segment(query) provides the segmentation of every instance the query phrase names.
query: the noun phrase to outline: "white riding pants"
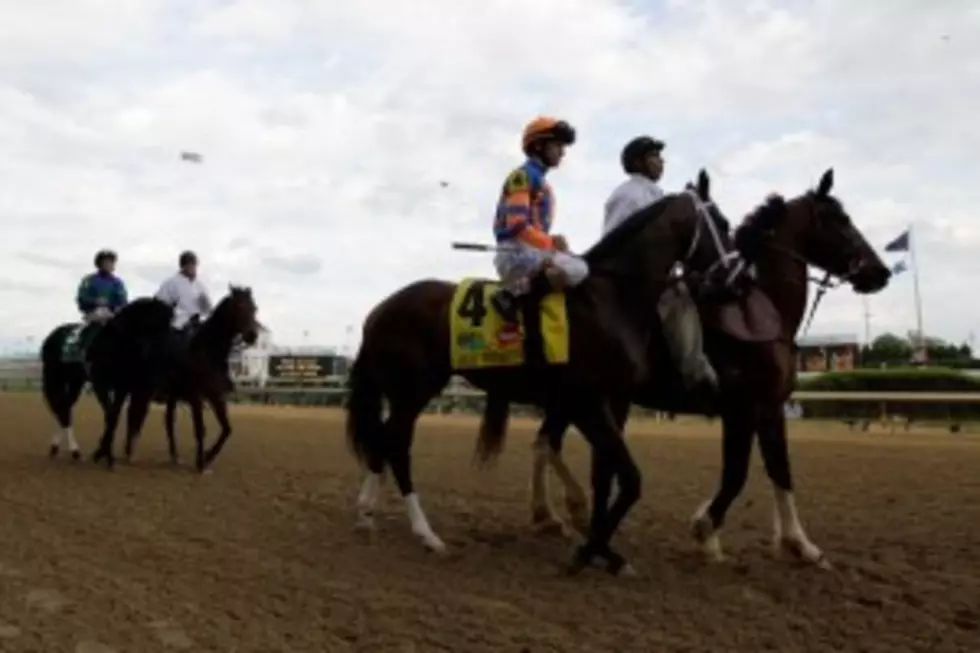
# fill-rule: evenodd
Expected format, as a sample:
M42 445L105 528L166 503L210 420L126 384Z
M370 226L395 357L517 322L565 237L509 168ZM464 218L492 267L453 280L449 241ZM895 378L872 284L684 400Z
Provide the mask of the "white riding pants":
M113 315L112 311L107 306L99 306L83 316L83 321L86 323L106 323Z
M568 287L577 286L588 277L589 269L584 259L567 253L535 248L520 242L510 242L501 244L494 258L494 263L503 285L516 294L523 294L526 290L528 280L549 261L563 273Z

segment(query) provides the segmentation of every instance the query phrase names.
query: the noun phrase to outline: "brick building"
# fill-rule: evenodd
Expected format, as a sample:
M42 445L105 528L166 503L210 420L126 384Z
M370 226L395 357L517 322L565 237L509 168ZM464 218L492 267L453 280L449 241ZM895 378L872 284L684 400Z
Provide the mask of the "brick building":
M849 370L859 366L860 344L857 336L849 334L830 334L832 335L809 336L798 339L797 370L804 373L814 373Z

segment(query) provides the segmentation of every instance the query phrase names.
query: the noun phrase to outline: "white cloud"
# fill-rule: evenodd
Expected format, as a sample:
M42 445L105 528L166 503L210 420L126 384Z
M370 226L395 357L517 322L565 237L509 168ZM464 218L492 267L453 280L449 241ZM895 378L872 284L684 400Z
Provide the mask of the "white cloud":
M135 295L151 292L183 248L199 251L206 279L218 293L228 281L251 284L278 341L299 342L305 330L314 341L338 344L383 295L419 277L492 273L488 258L451 252L449 240L489 240L490 216L503 175L520 160L517 142L521 125L538 112L560 113L579 127L580 140L553 179L560 200L557 227L583 249L598 235L601 202L619 178L618 148L636 133L651 132L669 141L667 186L677 187L704 164L714 176L716 194L729 217L741 216L773 188L789 195L804 191L829 166L836 167L839 195L870 239L881 245L910 223L915 223L927 330L954 339L964 339L980 318L961 298L971 296L980 232L973 215L980 198L975 179L980 141L973 114L980 101L980 17L971 1L852 3L836 0L670 1L659 5L598 0L487 1L429 0L340 3L323 0L261 0L174 2L116 0L0 2L0 215L6 236L0 242L0 342L40 336L58 321L73 318L72 293L96 249L109 245L121 251L120 270ZM914 325L909 274L872 300L873 330L903 330ZM864 332L861 300L840 289L821 307L811 332ZM187 148L204 154L203 165L181 163L178 154Z

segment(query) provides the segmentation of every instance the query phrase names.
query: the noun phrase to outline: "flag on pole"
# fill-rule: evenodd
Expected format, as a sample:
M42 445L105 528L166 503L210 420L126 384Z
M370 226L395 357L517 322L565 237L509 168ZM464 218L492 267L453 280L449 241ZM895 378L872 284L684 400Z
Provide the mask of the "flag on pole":
M196 152L188 151L184 151L180 153L180 159L185 162L198 163L198 164L203 162L203 158L201 154Z
M886 245L884 249L887 252L907 252L910 248L910 230L906 229L905 231Z

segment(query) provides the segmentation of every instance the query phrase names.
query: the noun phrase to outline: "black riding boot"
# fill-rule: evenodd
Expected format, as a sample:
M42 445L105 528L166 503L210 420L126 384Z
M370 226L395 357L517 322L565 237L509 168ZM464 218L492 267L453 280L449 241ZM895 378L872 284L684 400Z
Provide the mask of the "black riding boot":
M543 270L531 277L529 290L526 294L519 296L501 286L491 299L491 303L505 321L511 324L519 324L521 308L529 302L539 301L552 291L551 284Z
M511 291L501 286L494 294L491 298L491 305L500 315L505 322L516 325L519 321L519 310L518 297L514 295Z

